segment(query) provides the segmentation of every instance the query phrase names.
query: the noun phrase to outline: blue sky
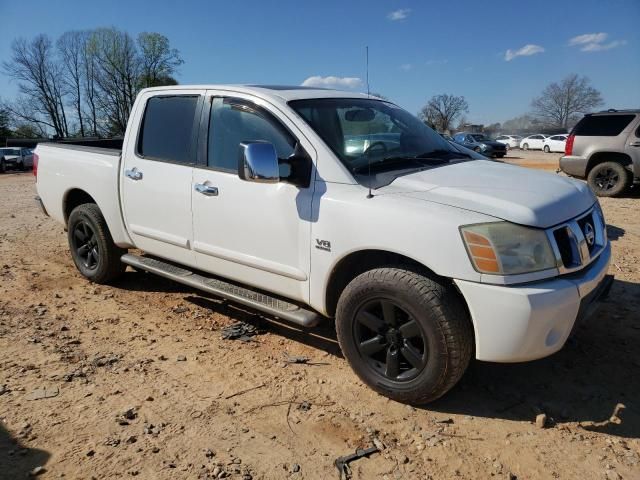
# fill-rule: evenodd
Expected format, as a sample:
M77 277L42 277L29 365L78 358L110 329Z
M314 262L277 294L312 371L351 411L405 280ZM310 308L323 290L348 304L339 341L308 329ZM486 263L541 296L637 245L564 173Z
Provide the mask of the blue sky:
M588 76L603 95L607 108L640 107L640 0L564 0L523 2L510 0L485 2L459 0L455 2L439 1L382 0L374 1L324 0L320 2L262 0L145 2L136 0L96 2L69 0L52 1L0 0L0 60L9 59L12 39L44 32L54 38L67 30L114 26L135 35L142 31L156 31L165 34L186 60L178 76L179 83L250 83L273 84L332 83L326 77L338 77L332 81L359 90L365 89L365 45L370 46L370 90L383 94L415 114L434 93L464 94L470 105L469 120L480 123L502 121L527 112L532 97L540 93L547 84L574 72ZM16 93L16 85L0 74L0 97L11 99Z

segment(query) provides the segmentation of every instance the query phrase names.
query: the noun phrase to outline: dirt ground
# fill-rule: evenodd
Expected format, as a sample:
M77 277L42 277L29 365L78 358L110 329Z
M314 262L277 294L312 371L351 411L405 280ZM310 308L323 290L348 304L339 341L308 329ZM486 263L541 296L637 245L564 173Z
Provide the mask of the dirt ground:
M96 286L81 278L72 263L62 227L40 214L34 203L34 179L30 173L0 175L0 478L26 478L31 472L45 478L96 478L193 479L223 477L238 479L338 479L333 459L380 441L385 450L352 463L353 479L640 479L640 195L602 201L609 227L616 281L600 312L556 355L533 363L508 365L474 362L460 384L440 401L420 409L392 402L364 387L340 354L331 324L307 333L145 273L128 272L113 286ZM265 329L253 342L222 340L220 329L238 320L245 320ZM555 169L559 155L513 151L507 161ZM309 357L310 364L287 364L285 355ZM548 416L546 429L536 425L535 419L541 411Z

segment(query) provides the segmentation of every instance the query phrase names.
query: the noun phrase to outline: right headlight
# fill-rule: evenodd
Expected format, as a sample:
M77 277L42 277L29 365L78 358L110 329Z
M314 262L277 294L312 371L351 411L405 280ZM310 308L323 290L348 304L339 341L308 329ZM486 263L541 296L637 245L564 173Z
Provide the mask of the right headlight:
M526 227L507 222L496 222L471 225L460 227L461 234L472 264L477 271L485 274L502 275L508 275L528 273L555 268L556 260L546 233L542 230Z

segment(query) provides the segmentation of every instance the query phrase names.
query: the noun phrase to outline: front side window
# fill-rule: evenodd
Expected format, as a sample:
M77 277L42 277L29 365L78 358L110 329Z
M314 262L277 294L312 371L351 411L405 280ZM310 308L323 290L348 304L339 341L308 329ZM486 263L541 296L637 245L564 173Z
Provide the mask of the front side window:
M248 101L234 98L214 98L211 111L209 126L208 149L208 166L225 171L236 172L238 168L238 156L241 142L264 141L273 144L280 159L286 159L293 153L295 146L295 139L275 117L265 110Z
M186 164L193 163L192 135L194 130L195 116L199 96L176 95L152 97L147 102L137 145L137 153L141 156L160 160Z
M371 165L375 169L400 168L409 165L420 168L433 161L445 162L453 158L465 158L459 151L454 149L446 140L415 117L397 106L381 100L358 98L322 98L290 101L289 104L323 140L343 164L354 174L365 172Z

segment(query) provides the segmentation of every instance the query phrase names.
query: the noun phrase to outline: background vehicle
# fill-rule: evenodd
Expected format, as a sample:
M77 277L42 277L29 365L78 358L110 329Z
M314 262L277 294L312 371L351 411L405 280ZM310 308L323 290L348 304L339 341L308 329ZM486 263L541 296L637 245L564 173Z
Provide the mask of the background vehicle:
M495 140L506 145L507 149L514 148L519 148L522 137L515 135L499 135Z
M592 192L583 182L491 161L466 154L463 146L454 147L415 117L392 103L349 92L292 87L214 86L145 88L136 99L121 150L43 143L37 147L37 188L43 210L67 227L71 257L81 274L97 284L112 281L130 265L251 307L306 328L334 316L338 340L346 359L360 378L378 392L399 401L424 404L443 395L461 378L473 354L480 360L504 362L525 361L547 356L562 348L576 320L589 312L611 283L606 274L611 254L602 213ZM365 131L373 140L363 151L348 142ZM145 255L127 253L129 247L143 250ZM388 135L398 142L381 140Z
M4 148L0 148L0 173L4 173L6 170L11 169L25 170L27 168L33 168L33 155L32 151L26 148L14 148L6 147Z
M598 196L616 196L622 194L636 179L640 178L640 110L609 110L607 111L585 115L573 129L566 142L565 154L560 160L560 168L569 175L587 179L589 185Z
M462 145L467 148L471 149L488 157L496 157L501 158L506 155L506 148L505 144L498 142L483 134L473 133L461 132L455 134L453 137L454 141Z
M544 143L544 141L547 137L547 135L539 134L534 134L523 138L520 143L520 148L524 150L533 149L542 150Z
M554 135L544 139L543 144L543 151L547 153L552 152L564 152L565 148L566 142L568 135Z

